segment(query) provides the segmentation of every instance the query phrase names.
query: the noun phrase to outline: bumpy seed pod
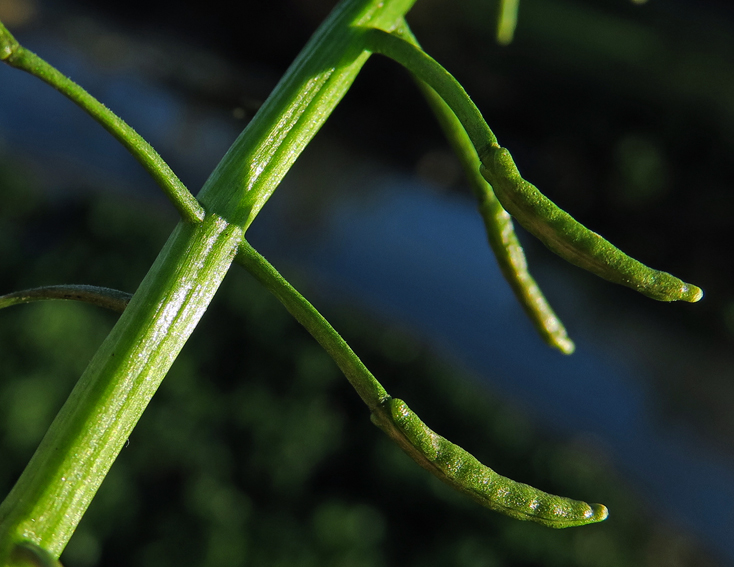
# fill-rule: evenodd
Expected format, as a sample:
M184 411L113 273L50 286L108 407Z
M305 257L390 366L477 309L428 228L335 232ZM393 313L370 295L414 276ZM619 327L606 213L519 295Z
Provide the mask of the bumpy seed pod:
M535 186L522 178L508 150L498 146L491 146L480 156L482 163L480 170L485 179L491 184L501 204L517 221L551 250L566 260L612 282L629 287L647 296L660 301L677 301L698 302L703 296L703 291L695 285L689 284L666 272L653 269L628 256L601 236L585 227L543 195Z
M587 503L546 493L528 485L514 481L499 474L477 460L473 455L431 430L401 399L389 398L372 415L373 422L391 437L420 465L454 488L468 495L482 505L517 519L533 521L557 529L583 525L603 521L609 515L605 505Z

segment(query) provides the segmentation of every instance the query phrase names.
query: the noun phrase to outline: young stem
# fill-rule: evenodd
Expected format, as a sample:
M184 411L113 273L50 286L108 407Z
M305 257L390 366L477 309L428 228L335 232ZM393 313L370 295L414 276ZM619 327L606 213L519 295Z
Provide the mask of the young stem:
M71 80L37 55L21 46L0 21L0 60L15 68L25 71L42 80L66 96L84 110L120 142L156 181L179 212L184 221L199 222L204 219L204 211L201 206L152 146L124 121L80 86Z
M282 303L293 317L313 336L336 363L372 413L389 397L385 389L365 366L347 343L322 315L261 255L249 244L249 243L244 241L235 260L246 268L254 277Z
M346 93L370 54L366 49L361 37L369 29L379 29L389 33L398 27L415 0L346 0L338 5L304 48L258 113L234 143L205 184L198 197L207 209L216 211L246 229L251 223L296 159L326 120L333 109Z
M433 89L451 109L462 125L477 152L481 157L485 148L499 147L496 137L485 121L481 113L463 87L447 70L415 44L400 37L399 33L391 34L379 29L366 30L364 37L365 49L384 55L396 61Z

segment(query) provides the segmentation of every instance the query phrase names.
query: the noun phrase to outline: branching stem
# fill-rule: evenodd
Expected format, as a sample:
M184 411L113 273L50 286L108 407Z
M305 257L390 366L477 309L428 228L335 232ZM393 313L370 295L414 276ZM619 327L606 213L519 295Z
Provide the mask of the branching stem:
M200 195L207 212L203 219L201 205L194 206L187 191L175 200L188 222L179 223L145 279L50 427L28 466L0 507L0 565L4 565L18 543L31 542L58 558L136 422L205 310L228 269L247 228L302 151L346 93L369 55L363 48L360 36L365 25L394 30L415 0L345 0L337 6L292 65L269 98L214 171ZM80 104L145 159L157 180L169 169L131 129L81 89L38 58L19 47L4 26L0 30L0 58L41 77Z

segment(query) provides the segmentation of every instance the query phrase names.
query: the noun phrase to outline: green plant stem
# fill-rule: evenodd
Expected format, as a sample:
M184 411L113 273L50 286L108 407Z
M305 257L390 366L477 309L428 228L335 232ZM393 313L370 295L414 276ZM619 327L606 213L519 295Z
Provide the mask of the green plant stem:
M507 45L511 43L513 39L517 23L520 0L500 0L499 5L499 10L497 24L497 42L501 45Z
M86 285L55 285L39 287L11 293L0 296L0 309L16 305L47 300L63 300L80 301L121 313L124 311L132 296L128 293L109 288Z
M389 396L383 387L365 366L347 343L322 315L261 255L246 241L241 244L236 260L284 305L289 312L317 341L332 358L371 411L375 411Z
M478 205L490 246L496 258L501 271L517 299L543 340L549 345L556 348L565 354L572 354L575 349L574 343L568 336L566 329L549 304L541 290L528 270L525 254L515 232L511 216L506 212L496 197L492 188L480 173L480 161L475 148L462 125L452 110L436 92L423 81L415 77L417 83L438 121L446 137L460 161ZM417 40L406 23L399 31L401 37L419 47Z
M242 230L215 215L208 215L202 224L180 222L117 324L97 352L49 429L28 466L0 508L0 549L0 563L9 543L30 541L58 557L110 467L181 348L193 330L227 271L242 238Z
M400 37L399 33L391 34L379 29L365 30L364 39L366 49L389 57L405 67L419 79L427 84L441 97L458 119L478 154L482 155L485 149L491 147L499 147L496 137L487 124L484 118L463 87L447 70L416 45Z
M104 342L50 428L16 485L0 506L0 566L6 562L11 549L17 542L30 541L58 558L127 437L208 304L226 272L245 231L287 171L342 98L368 57L361 38L366 25L395 29L415 0L346 0L340 3L306 46L272 94L211 175L200 195L208 214L201 223L180 223L114 328ZM0 56L6 60L15 50L6 33L0 36Z
M246 229L251 223L296 159L326 120L333 109L346 93L370 54L366 49L362 36L370 29L381 29L387 35L398 27L415 0L346 0L338 5L300 53L271 95L229 150L205 184L198 197L207 209L216 211Z
M83 109L122 144L143 167L159 185L185 221L200 222L204 219L204 210L193 195L188 190L152 146L124 121L80 86L34 53L20 45L0 21L0 60L15 68L22 70L42 80L63 94Z

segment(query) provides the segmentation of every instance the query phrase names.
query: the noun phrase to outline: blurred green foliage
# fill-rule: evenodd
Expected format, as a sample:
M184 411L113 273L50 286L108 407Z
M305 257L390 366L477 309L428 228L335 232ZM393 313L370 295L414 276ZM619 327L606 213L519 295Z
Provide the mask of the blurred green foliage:
M367 411L330 359L288 314L242 270L234 269L131 437L61 559L68 567L119 566L325 566L364 567L386 565L542 566L654 566L715 564L689 539L644 509L644 501L611 472L603 450L584 437L563 441L539 434L521 411L499 400L406 331L373 321L345 307L337 312L333 321L391 393L407 400L431 427L470 450L501 473L552 492L609 505L612 517L603 524L561 531L512 520L476 506L424 472L372 425ZM147 203L70 186L65 194L45 195L6 160L0 162L0 292L51 283L89 283L133 291L176 221ZM86 364L113 324L116 316L86 305L51 302L11 308L0 314L0 492L7 493Z

